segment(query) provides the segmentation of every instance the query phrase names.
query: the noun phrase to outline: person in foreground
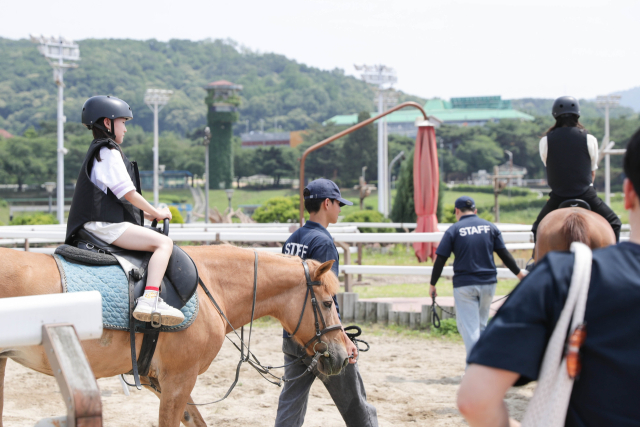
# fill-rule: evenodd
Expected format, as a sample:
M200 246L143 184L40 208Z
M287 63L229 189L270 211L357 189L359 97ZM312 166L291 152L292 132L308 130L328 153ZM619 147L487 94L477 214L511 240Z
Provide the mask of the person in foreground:
M185 319L181 311L165 303L159 296L160 286L173 250L173 241L168 237L144 227L143 218L160 221L172 218L169 209L157 209L148 203L141 195L139 175L136 163L128 160L120 147L127 132L125 122L134 118L131 109L123 100L109 96L95 96L88 99L83 106L82 123L93 132L93 137L77 180L68 220L65 243L73 245L78 231L83 228L105 243L131 250L153 252L147 268L147 280L144 293L138 300L132 316L138 320L149 322L153 311L161 313L161 324L170 326L180 324Z
M308 374L293 382L286 382L280 394L275 427L298 427L303 425L311 386L317 377L321 379L348 427L378 427L376 407L367 402L363 381L357 365L358 349L345 334L344 338L350 364L344 368L340 375L326 377L314 370L312 374ZM350 205L354 203L342 198L338 186L328 179L319 179L310 182L303 192L305 209L310 213L310 218L303 227L294 232L285 243L283 247L283 254L298 256L304 259L312 259L322 262L333 260L332 271L338 276L339 255L327 228L329 224L336 223L343 205ZM283 331L283 347L285 366L285 378L294 378L304 373L311 361L311 356L294 363L299 356L307 353L289 335L292 331ZM337 301L334 294L334 303L339 313Z
M640 162L640 129L631 137L624 160L625 181L623 185L625 209L629 211L631 230L630 241L594 251L585 315L586 339L580 351L583 367L574 383L564 426L613 426L620 427L640 425L640 406L637 402L637 388L640 381L640 313ZM490 323L468 358L469 367L460 386L457 403L460 411L471 427L490 426L519 426L518 421L510 420L504 400L505 395L511 386L523 385L538 378L546 346L566 300L573 270L574 254L567 252L552 252L542 260L514 291Z
M436 286L446 262L452 252L455 254L453 284L457 328L461 335L468 355L487 325L490 309L497 283L497 272L492 253L496 252L503 262L519 279L523 279L527 272L520 270L512 256L506 248L499 229L492 223L478 217L474 200L467 196L462 196L455 201L455 214L458 221L447 229L436 251L437 256L431 277L430 296L437 296Z

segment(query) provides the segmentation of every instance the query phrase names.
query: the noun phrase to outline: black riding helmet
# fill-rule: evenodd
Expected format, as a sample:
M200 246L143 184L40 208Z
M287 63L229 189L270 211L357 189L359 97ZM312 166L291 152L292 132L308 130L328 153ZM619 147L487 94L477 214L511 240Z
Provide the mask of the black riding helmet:
M118 98L110 96L95 96L90 98L84 103L82 111L82 122L88 129L92 129L101 118L107 118L113 120L117 118L124 118L127 120L131 120L133 116L131 108L126 102Z
M569 96L564 96L555 100L552 109L552 113L553 117L557 119L560 115L569 113L574 114L580 117L580 109L578 101L576 98Z

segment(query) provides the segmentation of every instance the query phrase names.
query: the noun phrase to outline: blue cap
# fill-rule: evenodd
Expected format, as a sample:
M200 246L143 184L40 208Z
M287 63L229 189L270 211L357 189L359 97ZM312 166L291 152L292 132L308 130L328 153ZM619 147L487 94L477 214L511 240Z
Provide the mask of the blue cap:
M455 202L455 208L462 209L468 209L472 210L475 209L475 203L473 199L471 197L467 196L460 196Z
M342 204L351 206L353 203L341 197L340 191L337 185L333 181L322 178L311 182L304 188L309 190L310 194L304 198L305 200L312 199L326 199L326 198L338 200Z

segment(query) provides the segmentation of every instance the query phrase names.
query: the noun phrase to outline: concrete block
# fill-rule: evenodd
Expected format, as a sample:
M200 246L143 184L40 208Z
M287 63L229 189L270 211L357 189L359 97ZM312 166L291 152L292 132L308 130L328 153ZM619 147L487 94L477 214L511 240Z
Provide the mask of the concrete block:
M407 327L407 329L410 325L410 312L404 311L400 311L398 315L398 323L400 326Z
M391 311L392 307L392 303L385 303L379 302L377 305L377 322L382 324L384 325L388 324L389 320L389 312Z
M419 312L410 312L409 319L409 328L412 329L419 329L420 325L420 321L421 313Z
M348 293L344 292L342 298L343 300L340 306L341 313L341 317L343 321L354 321L356 316L356 304L358 300L358 293Z
M361 323L365 321L366 319L366 302L357 301L356 304L356 315L355 320L357 323Z
M376 323L377 321L377 302L369 302L371 301L367 302L366 303L365 311L366 310L365 316L365 320L370 323Z
M420 324L421 328L428 328L431 324L431 305L422 305L421 308Z
M388 314L388 325L398 325L398 311L390 310Z
M445 320L443 319L455 318L455 307L443 307L444 310L446 310L446 312L444 311L442 311L442 315L441 319Z

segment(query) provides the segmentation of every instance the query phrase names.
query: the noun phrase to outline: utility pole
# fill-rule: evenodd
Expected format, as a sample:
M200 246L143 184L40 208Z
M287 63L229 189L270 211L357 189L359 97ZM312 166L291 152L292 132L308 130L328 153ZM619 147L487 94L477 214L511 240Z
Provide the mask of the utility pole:
M78 68L77 64L64 61L80 61L79 45L60 36L59 39L34 36L32 34L31 41L39 44L38 49L47 60L52 67L54 80L58 88L57 121L57 217L59 224L64 224L64 156L68 151L64 146L64 124L66 121L63 111L63 91L64 85L63 76L67 69L72 68Z
M607 151L612 148L613 144L609 146L610 135L609 118L609 108L619 105L620 95L606 95L604 96L597 96L597 105L605 108L605 134L600 148L599 159L600 161L604 153L605 161L605 171L604 175L605 181L605 203L610 206L610 155Z
M159 200L159 180L158 175L159 153L158 142L159 138L158 125L158 112L168 103L173 92L169 90L155 89L147 89L144 100L145 104L154 112L154 136L153 159L153 182L154 206L158 208Z
M385 142L385 129L386 119L382 119L378 123L378 209L386 218L388 215L388 201L389 195L387 186L389 173L388 168L388 158L387 145ZM362 71L362 79L367 83L378 86L378 114L384 113L384 91L397 82L397 76L395 70L389 67L382 65L375 65L371 66L365 65L359 66L355 65L356 70Z
M401 160L405 159L404 151L402 151L397 155L396 155L389 165L389 180L388 184L389 194L388 207L388 211L390 214L392 208L391 191L391 172L395 163Z
M510 168L509 174L512 175L513 175L513 154L512 152L508 150L504 150L505 153L509 156ZM510 185L510 178L507 183L508 189L508 197L511 198Z
M210 128L207 126L204 131L203 145L205 146L205 172L206 176L205 183L205 223L209 223L209 146L211 135Z
M260 132L262 135L264 128L264 120L262 119L260 119Z

